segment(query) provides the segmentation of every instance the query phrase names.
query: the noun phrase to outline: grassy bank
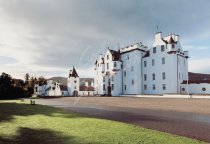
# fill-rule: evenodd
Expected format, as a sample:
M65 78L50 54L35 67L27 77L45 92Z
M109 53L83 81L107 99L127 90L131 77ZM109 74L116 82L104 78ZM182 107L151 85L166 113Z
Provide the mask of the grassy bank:
M85 143L83 144L92 143L108 143L106 144L120 143L130 144L137 143L149 143L174 144L172 143L181 144L194 144L201 142L194 140L169 134L142 128L131 125L113 121L87 117L81 116L77 114L72 113L68 113L58 109L40 105L31 105L15 101L0 101L0 143L11 144L11 143L18 144L28 143L33 144L72 144Z

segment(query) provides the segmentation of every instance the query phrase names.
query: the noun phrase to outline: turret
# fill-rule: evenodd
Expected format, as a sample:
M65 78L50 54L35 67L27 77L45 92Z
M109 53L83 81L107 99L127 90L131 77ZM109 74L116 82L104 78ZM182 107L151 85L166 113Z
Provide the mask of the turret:
M79 91L79 76L75 68L73 66L73 69L69 71L69 76L67 82L68 92L70 96L77 96Z

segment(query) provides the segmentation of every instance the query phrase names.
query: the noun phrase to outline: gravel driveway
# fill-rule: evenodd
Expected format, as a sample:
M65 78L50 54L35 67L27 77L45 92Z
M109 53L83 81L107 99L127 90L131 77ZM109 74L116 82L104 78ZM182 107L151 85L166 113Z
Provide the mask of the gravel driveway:
M76 112L85 115L101 118L119 121L133 124L147 128L161 131L183 136L197 139L208 142L210 143L210 100L204 99L182 99L148 98L122 97L62 97L64 98L46 99L40 99L36 100L36 103L61 108L67 111Z

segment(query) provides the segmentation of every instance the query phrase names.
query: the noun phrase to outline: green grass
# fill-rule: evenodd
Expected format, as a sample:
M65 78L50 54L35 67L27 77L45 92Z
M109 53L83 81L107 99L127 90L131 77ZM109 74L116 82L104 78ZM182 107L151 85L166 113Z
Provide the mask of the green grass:
M119 144L123 143L128 144L141 143L148 144L152 143L169 144L191 144L202 143L198 141L191 139L160 132L139 127L123 123L113 121L94 118L87 117L72 113L68 113L58 109L40 105L31 105L15 101L0 101L0 143L13 144L11 143L18 144L60 144L79 144L77 143L86 144L100 143L115 144Z

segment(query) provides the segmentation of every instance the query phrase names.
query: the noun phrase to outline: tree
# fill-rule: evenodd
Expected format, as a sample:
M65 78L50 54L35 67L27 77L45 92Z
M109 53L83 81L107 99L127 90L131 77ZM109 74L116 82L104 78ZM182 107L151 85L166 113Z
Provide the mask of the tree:
M40 77L39 77L37 82L40 86L46 84L47 84L47 80L42 76Z
M25 83L27 86L30 76L27 72L25 75Z
M5 99L4 98L9 96L11 97L13 85L12 77L9 75L3 72L1 76L0 77L0 98L1 98Z

